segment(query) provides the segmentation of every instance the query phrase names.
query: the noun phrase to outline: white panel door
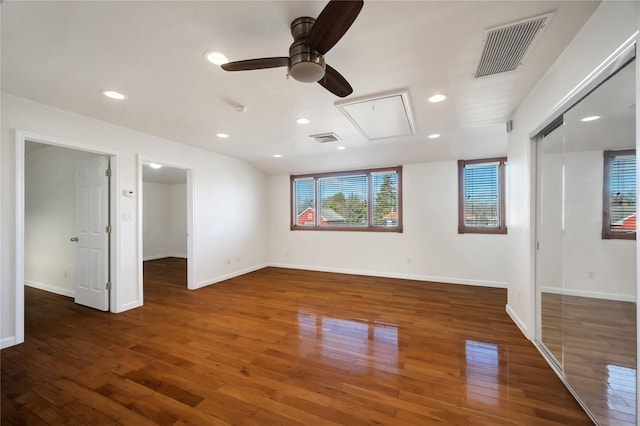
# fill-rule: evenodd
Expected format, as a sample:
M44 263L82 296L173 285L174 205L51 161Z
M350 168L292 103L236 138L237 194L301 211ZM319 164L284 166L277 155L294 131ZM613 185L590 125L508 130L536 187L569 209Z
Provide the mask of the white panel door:
M79 162L76 166L75 175L75 235L72 239L75 244L75 302L80 304L104 311L109 310L109 293L107 287L109 260L109 236L107 232L109 209L109 182L106 173L108 166L108 160L104 155Z

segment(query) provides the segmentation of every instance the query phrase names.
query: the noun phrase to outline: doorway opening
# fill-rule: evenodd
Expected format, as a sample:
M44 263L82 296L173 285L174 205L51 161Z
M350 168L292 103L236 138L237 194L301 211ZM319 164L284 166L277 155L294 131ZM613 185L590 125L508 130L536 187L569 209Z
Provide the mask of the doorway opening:
M109 311L109 288L110 284L109 261L110 228L109 213L109 157L101 154L34 142L25 141L25 186L24 285L75 298L74 302L103 311Z
M16 248L15 312L16 330L15 344L24 342L25 307L25 286L33 287L53 293L73 298L75 303L103 311L114 311L115 287L110 278L115 276L114 269L115 245L111 243L112 226L111 221L115 207L112 202L115 185L111 182L110 169L118 162L114 153L100 151L77 144L16 131L16 186L17 204L15 230Z
M190 255L191 251L192 196L191 169L184 167L144 159L140 159L141 178L140 189L141 245L142 250L141 263L143 290L146 296L151 296L149 283L162 283L183 288L192 288ZM165 279L154 279L159 273Z

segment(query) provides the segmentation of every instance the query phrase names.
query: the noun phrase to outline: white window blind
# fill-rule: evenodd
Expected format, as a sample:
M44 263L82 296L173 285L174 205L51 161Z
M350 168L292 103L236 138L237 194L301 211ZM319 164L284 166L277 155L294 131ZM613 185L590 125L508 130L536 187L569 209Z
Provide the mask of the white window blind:
M507 158L495 158L484 160L472 160L468 161L460 160L458 164L459 170L459 233L473 232L478 233L506 233L504 190L504 170Z
M315 186L315 182L313 178L305 178L295 180L294 195L294 201L295 221L296 225L307 226L315 226L315 203L316 197Z
M634 238L636 230L636 161L635 150L626 150L622 151L604 151L605 167L605 181L604 198L603 238Z
M380 226L396 226L398 222L398 173L393 173L384 172L372 174L373 189L375 196L373 203L373 225Z
M366 175L355 176L335 177L324 178L318 179L318 186L321 204L319 226L368 226L368 184Z
M499 194L499 172L498 174L499 163L471 165L465 166L464 177L464 186L465 190L464 205L464 221L466 226L475 227L498 227L500 223Z

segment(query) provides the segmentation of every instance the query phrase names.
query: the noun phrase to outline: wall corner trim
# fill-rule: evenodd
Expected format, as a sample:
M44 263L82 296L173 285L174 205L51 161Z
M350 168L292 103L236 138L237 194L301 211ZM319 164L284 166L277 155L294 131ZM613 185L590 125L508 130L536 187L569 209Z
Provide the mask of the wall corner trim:
M133 309L143 306L143 305L144 304L137 300L122 305L120 310L115 311L112 313L120 313Z
M15 336L11 336L11 337L4 338L0 340L0 349L4 349L15 345L17 345Z
M508 303L506 306L505 304L505 310L506 312L522 333L528 340L532 340L531 335L530 337L528 329L525 324L510 306Z

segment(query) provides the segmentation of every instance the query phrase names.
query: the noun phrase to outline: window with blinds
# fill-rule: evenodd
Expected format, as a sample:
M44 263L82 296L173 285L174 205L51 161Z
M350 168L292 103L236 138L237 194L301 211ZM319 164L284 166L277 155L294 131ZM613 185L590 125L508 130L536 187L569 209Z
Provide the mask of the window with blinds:
M355 175L353 176L344 176L321 178L318 179L318 189L320 196L320 219L318 223L319 226L358 226L356 227L368 226L368 175Z
M402 232L401 209L401 167L382 169L351 171L311 175L291 176L291 210L292 214L291 229L296 230L345 230Z
M603 220L602 239L636 239L636 150L618 150L616 151L604 151L604 173L603 196Z
M505 192L504 183L506 158L493 158L478 160L459 160L458 165L459 193L459 214L458 233L490 233L507 234L505 215Z

